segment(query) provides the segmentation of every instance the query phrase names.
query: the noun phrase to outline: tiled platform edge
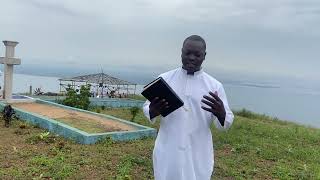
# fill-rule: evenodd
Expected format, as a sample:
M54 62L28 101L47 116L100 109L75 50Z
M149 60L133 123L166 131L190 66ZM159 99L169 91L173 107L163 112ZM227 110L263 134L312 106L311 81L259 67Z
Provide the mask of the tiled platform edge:
M60 107L65 109L69 109L87 113L110 119L121 122L127 124L136 128L138 130L130 131L122 131L102 133L98 133L90 134L65 124L43 116L33 113L22 110L23 109L14 108L17 116L21 119L48 130L51 132L58 134L66 138L71 139L81 144L93 144L102 139L109 137L116 141L125 141L144 138L145 137L156 137L156 130L152 128L144 126L131 122L111 116L92 112L63 105L39 99L35 99L36 102ZM0 110L2 111L5 104L4 102L0 102Z

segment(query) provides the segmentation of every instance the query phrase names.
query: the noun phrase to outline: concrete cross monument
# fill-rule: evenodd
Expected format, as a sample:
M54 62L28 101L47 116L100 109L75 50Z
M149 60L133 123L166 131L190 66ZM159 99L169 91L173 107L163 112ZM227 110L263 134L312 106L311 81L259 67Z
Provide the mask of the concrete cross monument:
M4 64L4 80L3 97L7 102L12 100L12 90L13 72L13 66L21 64L21 59L20 59L14 57L15 51L15 47L18 43L19 42L11 41L3 41L3 42L6 47L5 57L0 57L0 63L3 64Z

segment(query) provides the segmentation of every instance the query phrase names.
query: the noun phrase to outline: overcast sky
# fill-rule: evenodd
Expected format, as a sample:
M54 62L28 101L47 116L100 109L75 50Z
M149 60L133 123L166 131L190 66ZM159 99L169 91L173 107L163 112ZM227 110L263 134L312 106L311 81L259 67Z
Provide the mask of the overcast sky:
M207 41L207 56L204 66L210 70L280 75L318 79L320 75L320 0L314 0L182 0L163 0L159 1L143 0L112 1L90 0L0 0L0 39L20 41L15 54L21 58L23 64L78 66L91 66L141 67L151 70L157 67L166 69L180 66L180 53L183 40L188 36L194 34L200 35ZM0 56L4 56L4 46L0 47Z

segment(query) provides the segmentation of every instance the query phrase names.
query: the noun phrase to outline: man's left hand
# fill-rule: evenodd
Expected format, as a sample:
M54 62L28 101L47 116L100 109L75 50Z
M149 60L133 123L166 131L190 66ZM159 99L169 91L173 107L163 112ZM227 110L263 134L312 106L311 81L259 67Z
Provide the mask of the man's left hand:
M218 97L217 92L214 93L210 91L210 93L209 91L210 96L204 95L202 100L200 101L202 102L209 106L210 107L206 107L202 106L200 107L205 110L214 114L218 119L222 126L224 126L225 116L226 118L226 112L224 106L223 101Z

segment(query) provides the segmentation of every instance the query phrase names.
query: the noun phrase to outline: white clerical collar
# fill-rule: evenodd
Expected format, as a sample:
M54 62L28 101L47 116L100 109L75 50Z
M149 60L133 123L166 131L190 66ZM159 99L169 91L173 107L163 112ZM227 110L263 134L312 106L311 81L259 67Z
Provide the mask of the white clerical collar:
M187 75L194 76L196 76L202 73L203 71L202 67L201 66L200 70L197 71L192 74L188 74L187 71L188 70L186 70L181 67L182 68L180 68L183 73Z

